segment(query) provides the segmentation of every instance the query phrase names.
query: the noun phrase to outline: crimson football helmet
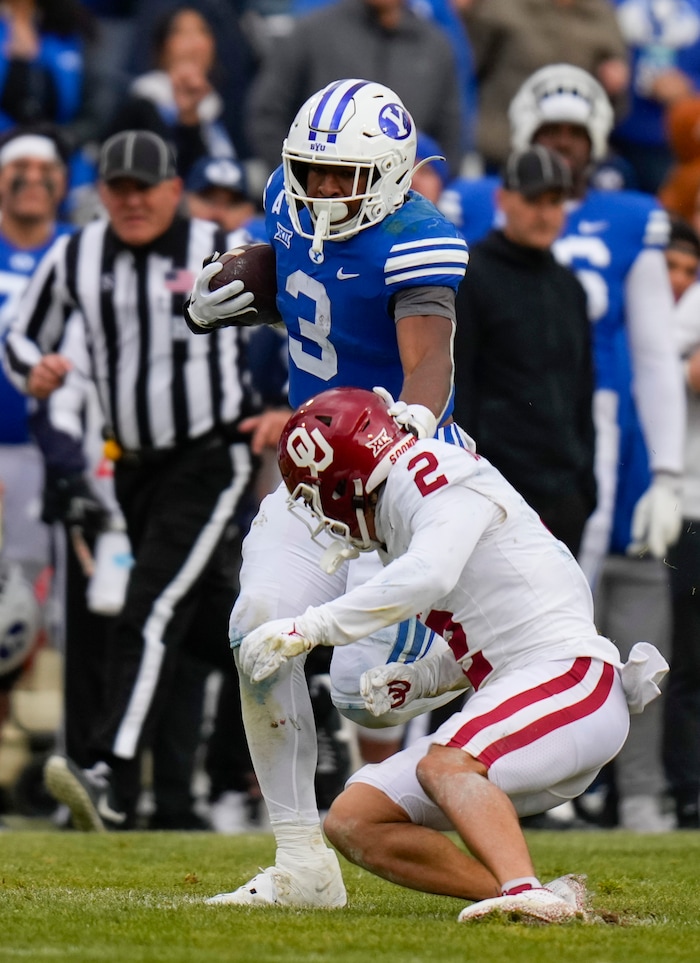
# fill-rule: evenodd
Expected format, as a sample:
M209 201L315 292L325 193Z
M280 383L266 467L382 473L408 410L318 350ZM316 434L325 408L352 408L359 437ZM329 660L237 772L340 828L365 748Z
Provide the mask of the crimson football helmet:
M343 387L322 392L301 405L286 424L278 445L278 460L281 473L289 493L288 507L306 523L315 541L324 532L333 539L321 564L331 574L346 559L377 547L369 535L365 514L369 506L369 496L384 481L397 457L416 442L416 437L398 424L389 414L386 401L376 393L362 389ZM309 518L309 512L316 518L316 526Z

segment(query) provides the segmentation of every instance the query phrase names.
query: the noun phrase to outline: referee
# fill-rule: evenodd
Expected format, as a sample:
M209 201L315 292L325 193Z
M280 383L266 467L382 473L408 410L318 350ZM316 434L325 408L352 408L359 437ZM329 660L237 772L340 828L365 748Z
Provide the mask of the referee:
M213 250L227 250L227 237L214 224L178 214L183 189L170 148L157 135L146 131L123 131L110 138L101 149L98 189L109 218L91 222L75 234L58 239L37 267L5 346L5 365L14 384L24 392L43 399L61 385L72 365L58 351L68 317L78 309L84 321L93 378L111 436L116 444L115 486L135 558L122 613L118 618L107 668L108 683L103 715L94 735L94 766L86 771L62 756L50 756L45 769L47 788L56 799L68 805L78 830L133 827L139 791L139 752L149 746L172 683L178 650L184 648L211 664L230 669L227 626L237 570L231 520L250 487L255 466L247 437L237 432L238 421L254 412L241 332L230 326L201 339L189 331L183 317L183 302L204 259Z

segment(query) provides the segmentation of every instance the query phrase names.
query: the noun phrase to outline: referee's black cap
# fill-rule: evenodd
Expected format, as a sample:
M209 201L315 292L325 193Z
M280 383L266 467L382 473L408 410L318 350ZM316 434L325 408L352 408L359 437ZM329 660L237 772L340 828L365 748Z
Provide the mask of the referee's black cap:
M102 146L99 161L99 178L107 183L120 178L128 178L152 186L177 175L174 153L172 149L163 139L153 132L145 130L125 130L112 135Z

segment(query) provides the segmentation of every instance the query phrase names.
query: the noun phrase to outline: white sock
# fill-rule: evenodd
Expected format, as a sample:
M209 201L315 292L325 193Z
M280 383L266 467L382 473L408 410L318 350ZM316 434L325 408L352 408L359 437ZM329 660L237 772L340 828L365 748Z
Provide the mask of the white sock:
M542 883L535 877L522 877L508 881L503 884L501 889L502 895L516 895L521 892L534 888L542 888Z
M325 854L328 850L321 828L320 823L305 825L286 822L282 823L272 823L271 827L274 833L277 845L277 857L288 857L295 861L302 860Z

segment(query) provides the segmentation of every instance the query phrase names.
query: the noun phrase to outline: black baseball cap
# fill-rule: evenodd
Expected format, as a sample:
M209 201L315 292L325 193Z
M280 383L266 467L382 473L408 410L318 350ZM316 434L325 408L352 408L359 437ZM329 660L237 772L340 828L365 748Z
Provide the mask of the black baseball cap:
M523 151L511 153L506 162L502 177L503 185L507 190L516 191L528 199L533 199L544 193L551 191L567 194L571 191L571 175L569 167L559 154L541 145L535 145Z
M111 136L101 147L99 162L99 178L107 183L120 178L129 178L153 186L165 180L177 176L174 152L164 140L155 133L145 130L125 130Z

